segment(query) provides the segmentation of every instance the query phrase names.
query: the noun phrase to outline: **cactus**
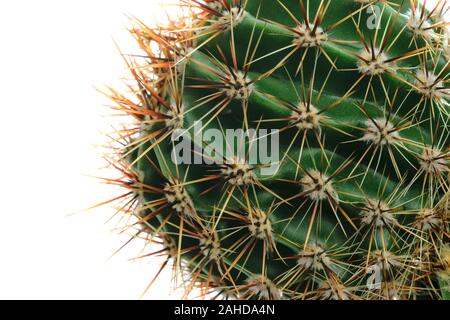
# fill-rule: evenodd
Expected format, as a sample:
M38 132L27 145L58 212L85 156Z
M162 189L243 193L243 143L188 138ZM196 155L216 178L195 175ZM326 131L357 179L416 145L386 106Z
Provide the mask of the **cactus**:
M186 296L197 287L205 296L244 299L448 299L449 255L449 114L450 110L448 24L443 20L449 6L444 0L429 9L417 0L184 0L181 5L184 16L154 28L135 18L131 30L142 51L134 55L123 55L132 75L128 94L112 89L107 94L114 102L114 109L133 118L135 122L114 137L112 162L122 176L110 181L125 188L125 193L114 200L121 202L120 211L136 219L127 226L137 228L140 236L160 246L146 256L163 255L167 258L162 268L172 263L175 273L185 281ZM248 160L262 142L279 148L277 161ZM236 132L230 141L226 132ZM209 138L201 137L204 132L212 133ZM182 143L190 148L176 149ZM249 132L264 132L257 136Z

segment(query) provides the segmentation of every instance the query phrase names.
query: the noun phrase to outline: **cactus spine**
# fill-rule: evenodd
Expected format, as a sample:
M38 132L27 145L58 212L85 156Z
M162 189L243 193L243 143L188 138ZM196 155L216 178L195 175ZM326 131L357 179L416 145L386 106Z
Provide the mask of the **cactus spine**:
M163 246L167 259L188 282L187 291L199 286L207 293L242 299L440 299L449 297L449 176L450 160L449 137L449 29L444 17L448 9L447 1L440 1L434 8L426 9L421 1L383 0L183 0L185 17L154 29L135 19L131 31L143 52L125 57L133 78L129 85L131 93L124 94L111 90L110 96L120 111L135 118L136 124L118 133L119 152L114 154L114 164L123 176L114 182L126 188L122 210L138 219L130 225ZM274 173L262 174L267 162L250 163L248 156L259 141L269 141L276 131L279 135L279 156ZM220 134L218 140L232 155L211 147L211 141L197 140L201 130ZM238 147L230 147L224 133L231 129L240 131L233 140L247 151L236 156ZM182 154L175 152L175 143L183 137L193 148ZM265 129L266 137L255 138L242 132ZM180 162L178 157L199 158L204 161Z

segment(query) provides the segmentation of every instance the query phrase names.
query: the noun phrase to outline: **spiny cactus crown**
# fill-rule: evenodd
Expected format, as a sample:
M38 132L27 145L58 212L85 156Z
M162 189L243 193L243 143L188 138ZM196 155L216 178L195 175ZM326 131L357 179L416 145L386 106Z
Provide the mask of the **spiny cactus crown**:
M450 169L449 126L450 97L449 80L449 25L444 19L450 7L445 0L430 8L415 0L250 0L181 0L185 17L154 28L134 19L131 31L142 51L135 55L124 55L134 80L128 83L131 92L123 94L113 90L110 95L119 110L135 119L136 124L118 132L114 140L120 151L113 154L113 164L123 176L113 182L126 189L120 210L137 218L131 225L163 246L162 251L188 285L188 291L200 286L203 293L241 299L436 299L449 297L449 173ZM227 132L240 132L229 139Z

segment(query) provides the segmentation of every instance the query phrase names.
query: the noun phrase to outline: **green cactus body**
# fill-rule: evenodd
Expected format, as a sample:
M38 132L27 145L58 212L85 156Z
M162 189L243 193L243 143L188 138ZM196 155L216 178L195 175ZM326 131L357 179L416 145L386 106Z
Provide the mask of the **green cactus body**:
M186 271L190 289L199 286L228 297L243 299L432 299L448 297L443 278L448 275L449 147L449 65L447 25L441 20L448 6L443 2L428 11L418 1L292 0L261 0L241 1L185 0L192 14L183 21L172 21L169 26L153 29L138 21L132 31L145 54L127 59L135 81L131 86L134 96L129 98L114 91L111 96L120 109L136 118L137 124L124 137L126 148L118 157L125 179L121 181L134 201L127 212L136 216L142 232L162 240L168 260L174 263L178 272ZM270 164L279 168L268 174L262 172L270 163L250 163L248 158L260 141L275 143L275 132L279 138L278 161ZM198 139L206 131L219 134L213 146L222 145L232 156L211 148L212 140ZM190 153L176 153L175 145L192 138ZM181 156L197 160L202 152L207 154L201 163L180 163ZM266 130L266 137L254 138L246 133L252 130ZM239 130L233 145L226 137L227 130ZM235 156L243 148L243 156Z

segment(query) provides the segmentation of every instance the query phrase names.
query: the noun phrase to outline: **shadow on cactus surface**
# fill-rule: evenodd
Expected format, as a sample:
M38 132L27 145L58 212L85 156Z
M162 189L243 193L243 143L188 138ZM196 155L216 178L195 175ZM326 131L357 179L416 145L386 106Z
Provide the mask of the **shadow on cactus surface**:
M422 2L413 0L262 0L240 1L212 0L183 0L181 5L184 16L157 27L150 27L138 19L132 19L131 33L141 47L139 52L123 54L132 76L125 93L112 89L107 94L114 102L114 109L134 119L134 124L116 132L111 145L111 165L117 168L120 177L106 181L124 187L124 194L108 202L116 202L122 215L129 217L128 228L138 228L136 236L156 245L157 250L147 256L162 255L168 257L162 267L172 266L175 273L182 278L187 298L191 290L200 288L203 295L209 298L225 297L235 299L449 299L450 252L449 247L449 170L450 166L449 129L450 96L449 81L449 25L444 20L450 5L445 0L426 10ZM254 146L269 142L277 153L274 161L249 162ZM261 169L270 165L278 168L269 174ZM176 149L181 140L191 148ZM227 132L237 132L230 143ZM247 132L265 132L257 138ZM197 139L205 133L212 133L209 138ZM232 156L241 149L246 150L241 156Z

